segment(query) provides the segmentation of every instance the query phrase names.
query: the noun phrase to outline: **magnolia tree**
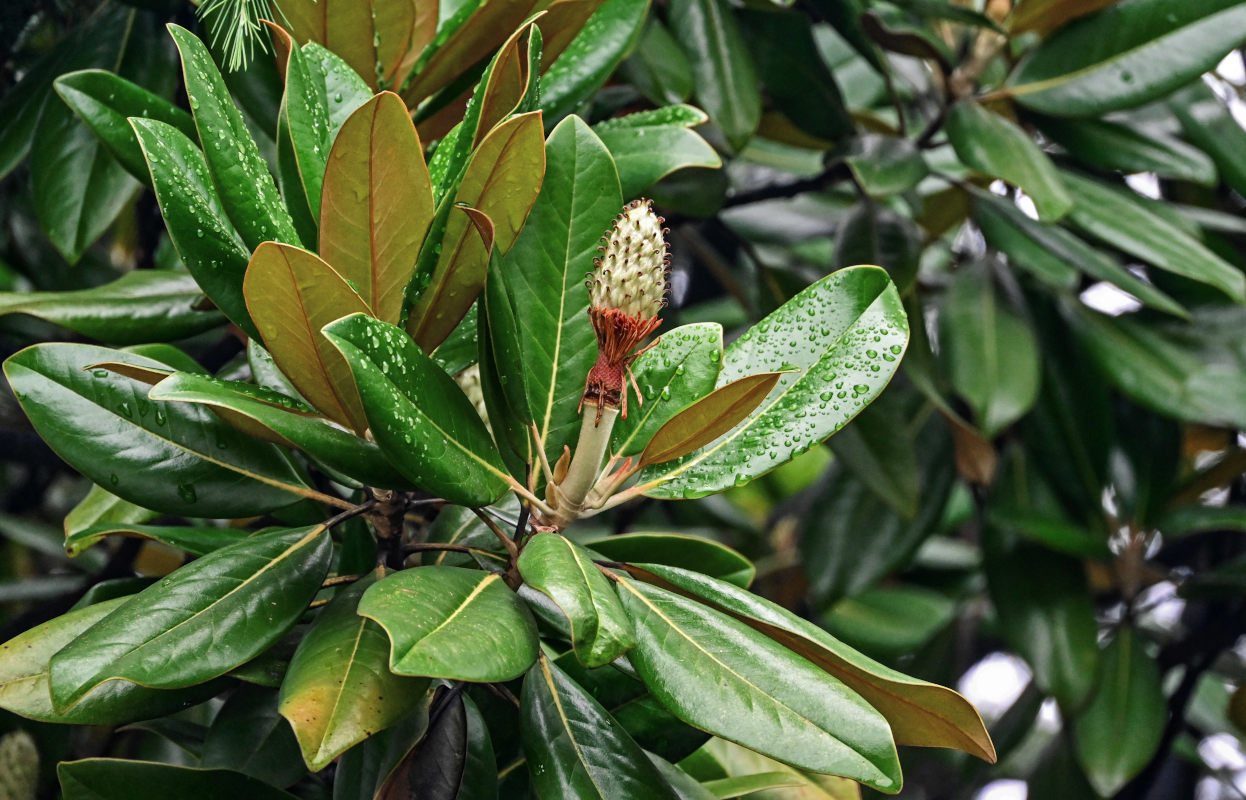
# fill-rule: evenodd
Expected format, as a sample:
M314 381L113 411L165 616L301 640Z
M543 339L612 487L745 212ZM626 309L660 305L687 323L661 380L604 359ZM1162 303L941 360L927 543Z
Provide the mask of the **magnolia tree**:
M1246 332L1246 133L1241 125L1246 5L1238 0L492 0L108 0L0 8L0 184L0 345L6 385L0 417L0 797L211 798L864 798L881 794L973 800L1024 781L1031 798L1233 797L1246 719L1245 527Z
M722 326L706 322L661 329L670 266L662 222L646 199L624 203L636 176L619 167L600 133L572 114L544 134L540 67L569 42L567 3L519 23L478 76L453 74L483 29L473 18L425 48L377 57L378 74L362 74L300 27L311 4L282 4L290 30L271 26L285 86L275 136L279 177L275 182L207 47L185 28L169 26L181 57L189 114L110 71L64 75L57 88L123 166L152 188L184 273L132 274L133 289L203 291L176 325L231 325L247 343L247 364L230 375L209 373L168 344L117 350L88 344L39 343L7 359L4 374L36 430L61 458L137 513L76 530L66 547L77 553L116 535L151 539L195 557L145 588L101 583L72 609L0 645L0 706L30 719L88 726L143 722L174 737L180 710L223 698L197 768L132 758L88 758L59 765L66 797L225 796L441 797L658 798L724 796L791 783L794 774L759 767L756 774L702 783L675 765L714 735L789 766L896 793L903 782L897 744L958 748L992 761L995 752L976 710L956 692L885 668L801 617L748 591L755 568L738 553L711 540L659 534L601 537L581 521L637 498L695 498L746 484L827 439L885 389L906 349L909 326L893 281L878 266L844 268L806 288L724 348ZM686 125L701 119L693 108L680 107L618 118L602 128L614 140L643 140L646 124ZM410 115L412 106L437 130L431 156ZM473 86L466 101L420 112L459 85Z

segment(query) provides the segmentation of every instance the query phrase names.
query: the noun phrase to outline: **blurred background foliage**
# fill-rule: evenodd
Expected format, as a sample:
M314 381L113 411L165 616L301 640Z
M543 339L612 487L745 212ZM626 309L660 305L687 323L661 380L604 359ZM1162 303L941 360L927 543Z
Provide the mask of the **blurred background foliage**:
M907 750L905 798L1241 798L1246 790L1246 482L1246 218L1245 3L1228 0L748 0L606 0L542 81L546 128L573 111L596 125L621 167L625 194L652 196L671 229L674 296L668 326L713 319L738 332L826 273L858 262L884 265L903 292L914 335L899 376L880 399L834 439L765 477L719 496L677 503L641 501L600 520L602 531L688 531L720 539L758 562L757 591L808 617L868 654L919 677L957 687L983 710L1002 758L993 767L951 751ZM0 5L0 357L42 340L91 341L93 319L143 307L143 298L64 304L34 293L91 289L135 270L181 270L153 197L88 130L52 86L58 75L87 68L110 69L186 108L166 21L201 29L194 6L176 0L16 0ZM124 520L125 506L68 469L35 435L7 391L0 396L0 641L66 610L101 581L168 573L181 555L134 539L67 558L63 536L86 521ZM106 754L177 761L169 742L149 728L70 730L1 715L0 730L26 730L37 742L46 787L57 759ZM225 74L269 160L281 83L263 33L248 66ZM479 71L460 84L399 86L427 142L445 133L438 111L456 107ZM709 117L695 128L715 149L668 120L655 121L649 139L610 135L609 118L679 103L694 105ZM217 328L178 342L212 371L242 363L242 342ZM740 751L702 751L700 777L759 770ZM848 797L854 789L809 785L756 797ZM464 0L441 4L439 22L500 6ZM224 15L265 10L242 0L217 4ZM374 88L401 78L361 69ZM26 751L0 739L0 763ZM491 46L518 23L498 18ZM489 48L457 55L483 66ZM221 63L231 43L215 36Z

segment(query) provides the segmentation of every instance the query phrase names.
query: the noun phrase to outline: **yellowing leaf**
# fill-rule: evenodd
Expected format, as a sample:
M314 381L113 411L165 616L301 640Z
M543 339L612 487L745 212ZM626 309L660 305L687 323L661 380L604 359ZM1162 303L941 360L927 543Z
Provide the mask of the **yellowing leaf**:
M747 376L719 388L694 403L673 417L656 432L642 454L640 463L646 465L666 462L701 448L733 428L756 408L772 390L783 373L771 372Z
M319 332L322 327L335 320L356 312L368 313L368 307L341 275L315 255L289 245L267 242L260 245L251 257L243 288L247 305L267 348L280 368L304 397L325 414L359 432L365 431L367 424L349 367L339 353Z
M343 125L330 152L323 188L320 227L320 255L360 294L378 320L397 322L405 286L411 275L433 215L433 198L429 174L423 155L421 141L399 96L383 92L357 109Z

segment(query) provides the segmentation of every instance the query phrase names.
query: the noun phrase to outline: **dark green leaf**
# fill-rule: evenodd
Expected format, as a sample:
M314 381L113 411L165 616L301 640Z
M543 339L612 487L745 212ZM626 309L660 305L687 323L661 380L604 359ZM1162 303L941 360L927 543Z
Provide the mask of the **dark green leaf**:
M880 204L867 200L858 204L845 216L837 232L831 257L831 267L835 270L859 264L875 264L884 266L900 293L907 292L917 274L922 248L922 233L910 218Z
M257 386L178 371L151 388L148 397L158 402L178 402L206 405L221 412L225 419L247 433L257 433L237 423L238 417L257 426L264 439L296 447L327 466L369 486L384 488L408 488L411 484L390 466L377 446L369 440L355 436L304 406L299 401Z
M359 614L375 620L386 630L393 645L390 657L390 669L398 674L483 682L508 681L524 673L535 660L538 647L535 623L527 609L497 574L455 567L417 567L392 574L368 588L359 604Z
M813 664L741 622L691 600L653 586L620 579L620 595L637 628L638 644L629 657L652 694L680 719L794 766L848 777L884 791L898 791L903 778L887 721L854 691Z
M916 186L928 173L926 162L912 141L907 138L870 134L855 139L843 159L864 191L873 198L883 198L908 191ZM870 262L847 262L844 267L851 263L874 263ZM890 262L877 262L886 265Z
M989 176L999 178L1026 192L1033 200L1040 219L1049 222L1062 218L1074 205L1073 197L1065 187L1060 174L1046 155L1021 128L999 115L986 110L976 102L960 102L950 110L946 127L948 137L961 161L967 166Z
M265 163L238 110L234 105L211 55L201 41L187 30L172 24L169 29L180 52L187 92L211 177L224 210L250 250L265 241L296 243L298 239L291 220Z
M71 708L93 688L110 680L123 679L156 688L179 688L202 683L248 661L281 637L300 617L326 575L333 545L324 525L260 535L216 551L196 561L126 601L51 658L50 679L53 702L57 708ZM180 657L189 650L196 658Z
M917 514L922 490L915 437L909 425L896 422L910 419L909 406L893 391L882 395L828 442L837 460L905 519L912 520Z
M299 748L289 724L277 711L277 693L266 687L242 685L232 693L218 712L205 738L200 763L202 767L227 768L276 786L288 787L306 773L298 756Z
M603 85L640 37L650 0L605 0L575 38L541 76L541 107L551 120L557 120L571 112Z
M1078 708L1094 689L1099 658L1094 611L1080 563L1042 548L1022 544L1006 552L993 545L986 549L986 574L1005 640L1026 659L1033 671L1038 686L1055 697L1066 710ZM999 533L991 532L992 544L998 537Z
M651 14L631 56L621 65L620 72L643 94L657 105L684 102L692 94L694 86L691 68L687 57L663 22Z
M104 70L92 69L65 74L56 79L54 86L57 93L95 134L106 148L131 175L145 183L151 180L145 159L128 120L131 116L152 119L170 124L190 138L196 135L193 119L189 114L173 105L169 101L122 77Z
M202 700L219 690L219 685L172 691L146 688L127 681L114 681L103 684L88 693L72 708L60 713L54 710L49 691L49 660L58 652L131 598L120 597L71 611L35 627L0 645L0 708L33 720L84 725L114 725L175 712Z
M1246 8L1234 0L1191 0L1175 5L1164 0L1127 0L1075 21L1044 41L1020 63L1009 79L1009 91L1022 104L1042 112L1062 116L1098 116L1107 112L1141 105L1184 85L1211 68L1246 38Z
M1006 306L996 290L988 272L983 269L962 268L953 279L945 297L940 316L943 352L954 388L973 408L977 425L989 437L993 437L1024 415L1033 405L1038 396L1040 373L1038 344L1030 328L1020 316Z
M1215 186L1218 181L1215 164L1206 153L1178 139L1154 130L1139 130L1122 123L1103 120L1070 120L1055 118L1044 118L1037 122L1042 132L1083 162L1092 167L1129 173L1152 172L1160 177L1188 181L1207 186Z
M205 554L235 543L250 536L251 532L244 529L207 527L175 526L159 526L110 522L92 525L69 534L65 537L64 548L71 556L75 556L110 536L121 536L159 542L198 556Z
M524 680L521 711L524 748L534 788L541 798L552 800L675 800L677 796L633 740L593 697L542 655Z
M943 594L913 585L892 585L870 589L840 601L825 612L822 619L828 631L836 637L869 653L892 658L915 652L953 621L956 613L956 604Z
M746 482L782 464L830 436L858 413L888 382L907 343L907 322L896 290L885 272L876 266L840 270L810 286L728 346L718 381L720 386L763 369L795 369L799 372L782 376L777 387L754 414L716 442L689 456L642 472L638 489L653 497L697 497Z
M242 287L250 253L227 217L211 181L203 155L190 139L168 124L152 120L131 119L131 123L150 170L152 182L171 241L188 270L202 289L228 317L251 337L260 338L246 308Z
M208 330L221 324L224 318L218 313L196 310L195 306L203 292L189 275L155 270L132 271L113 282L95 288L61 292L44 292L0 293L0 315L23 314L53 322L75 332L108 344L120 345L180 339Z
M1071 221L1085 232L1159 268L1217 288L1238 302L1246 301L1246 279L1240 270L1225 261L1184 230L1148 207L1147 201L1127 191L1110 188L1101 183L1066 172L1062 177L1079 199L1070 214Z
M88 365L110 360L142 368L163 368L163 364L125 353L87 345L45 344L28 348L5 361L5 374L40 435L77 470L117 495L148 508L167 513L228 517L248 516L288 505L309 492L299 475L278 449L240 434L207 410L186 405L153 405L147 398L147 385L100 368L84 371ZM161 480L149 479L151 469L160 469Z
M751 584L756 572L752 563L741 554L727 546L705 538L677 533L631 533L592 540L585 545L605 557L615 561L657 563L693 570L745 588Z
M692 128L708 119L702 112L689 106L673 106L667 108L635 113L599 123L594 129L611 153L618 169L623 197L628 199L635 198L665 176L687 167L719 168L722 162L712 147ZM692 117L676 118L675 114L685 110L696 114Z
M687 54L694 75L694 93L700 104L720 128L733 148L740 150L753 135L760 121L761 112L760 91L755 67L730 6L723 0L673 0L669 7L669 19L673 33Z
M974 193L974 218L989 243L1006 254L1010 262L1030 272L1044 282L1061 288L1072 289L1078 284L1075 269L1094 279L1108 282L1133 295L1145 305L1182 317L1189 314L1174 300L1151 284L1137 277L1111 256L1090 246L1073 234L1059 227L1045 225L1028 217L1012 204L985 193Z
M396 468L414 483L452 502L472 506L485 506L501 498L510 480L496 447L475 409L451 377L419 349L403 330L358 313L326 326L324 333L343 354L352 370L364 404L373 437Z
M553 533L538 533L525 543L517 566L527 585L547 596L566 617L570 625L572 646L580 662L591 669L614 661L634 645L635 639L630 623L612 586L594 563L591 554L561 535Z
M1077 758L1094 788L1103 796L1110 796L1147 765L1160 743L1168 713L1158 667L1133 628L1126 626L1121 628L1103 653L1102 679L1090 703L1074 722L1074 741Z
M166 800L172 796L185 800L212 800L223 796L253 800L296 800L294 796L246 775L228 769L200 769L153 762L104 758L93 758L59 763L57 769L64 800Z

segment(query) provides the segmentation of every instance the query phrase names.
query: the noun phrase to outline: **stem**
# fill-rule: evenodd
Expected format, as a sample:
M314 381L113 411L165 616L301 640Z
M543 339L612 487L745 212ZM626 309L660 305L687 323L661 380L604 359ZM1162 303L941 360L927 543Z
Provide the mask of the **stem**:
M328 578L321 583L321 589L344 584L353 583L371 573L362 573L360 574L341 575Z
M603 460L608 450L612 429L620 409L607 405L601 408L586 402L579 437L571 463L565 478L559 486L559 492L569 505L568 511L578 511L582 506L589 492L595 484L600 473ZM597 423L597 415L600 410L601 422Z

